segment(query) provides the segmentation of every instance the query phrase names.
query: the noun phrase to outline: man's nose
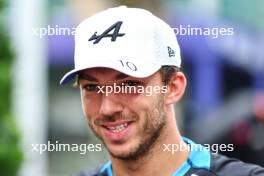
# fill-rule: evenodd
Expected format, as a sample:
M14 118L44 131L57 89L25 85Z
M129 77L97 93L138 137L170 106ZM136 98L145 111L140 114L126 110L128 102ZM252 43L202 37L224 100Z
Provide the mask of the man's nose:
M123 106L120 103L117 98L114 94L115 93L113 93L106 95L107 94L102 95L102 100L100 108L100 113L101 115L110 116L122 111L123 110Z

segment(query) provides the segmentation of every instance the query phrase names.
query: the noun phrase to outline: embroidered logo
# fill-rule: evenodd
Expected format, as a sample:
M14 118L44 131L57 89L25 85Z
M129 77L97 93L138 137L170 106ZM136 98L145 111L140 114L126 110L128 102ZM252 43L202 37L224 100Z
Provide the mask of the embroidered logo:
M169 46L167 47L168 51L169 57L174 57L175 55L175 51L171 48Z
M120 28L123 22L121 21L119 21L117 22L104 31L101 35L97 35L97 32L96 32L90 37L88 41L92 41L94 40L93 44L95 44L99 43L102 39L107 37L111 37L111 41L113 42L116 41L117 37L121 37L125 35L125 33L119 33ZM110 33L113 29L114 30L112 34Z

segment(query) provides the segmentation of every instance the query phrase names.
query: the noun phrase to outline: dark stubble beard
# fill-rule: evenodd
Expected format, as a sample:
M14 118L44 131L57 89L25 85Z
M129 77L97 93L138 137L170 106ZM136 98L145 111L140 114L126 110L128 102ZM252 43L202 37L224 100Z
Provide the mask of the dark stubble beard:
M158 95L156 101L153 102L153 108L149 110L146 114L146 119L144 124L143 125L143 132L140 137L142 137L141 138L138 144L127 153L125 154L121 154L117 155L111 152L112 151L107 148L107 146L104 141L96 132L91 124L89 123L90 128L91 128L94 133L103 143L112 157L123 160L137 160L149 154L152 150L152 149L157 142L160 137L161 139L161 135L166 125L166 120L164 111L163 107L164 103L163 97L162 95Z

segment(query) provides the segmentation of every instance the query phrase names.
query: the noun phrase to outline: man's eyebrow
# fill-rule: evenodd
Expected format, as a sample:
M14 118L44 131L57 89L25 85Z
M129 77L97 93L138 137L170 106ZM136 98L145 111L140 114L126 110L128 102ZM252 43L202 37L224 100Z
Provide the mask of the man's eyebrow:
M78 77L79 79L83 79L89 81L94 81L98 82L98 79L90 75L86 74L79 74ZM129 76L123 73L121 73L117 74L114 78L116 80L121 80L126 78L129 77Z
M119 80L124 79L128 77L129 77L129 76L123 73L119 73L119 74L115 76L115 80Z
M78 79L83 79L89 81L97 81L95 82L99 81L94 77L90 75L86 74L79 74L78 77Z

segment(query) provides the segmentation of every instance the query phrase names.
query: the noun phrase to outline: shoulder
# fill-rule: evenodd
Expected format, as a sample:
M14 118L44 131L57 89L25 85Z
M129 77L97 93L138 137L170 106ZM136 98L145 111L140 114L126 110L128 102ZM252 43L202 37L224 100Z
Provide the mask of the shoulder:
M246 163L236 159L227 157L220 154L211 154L211 170L212 170L220 176L230 175L235 176L264 176L264 168L261 167L257 165Z

